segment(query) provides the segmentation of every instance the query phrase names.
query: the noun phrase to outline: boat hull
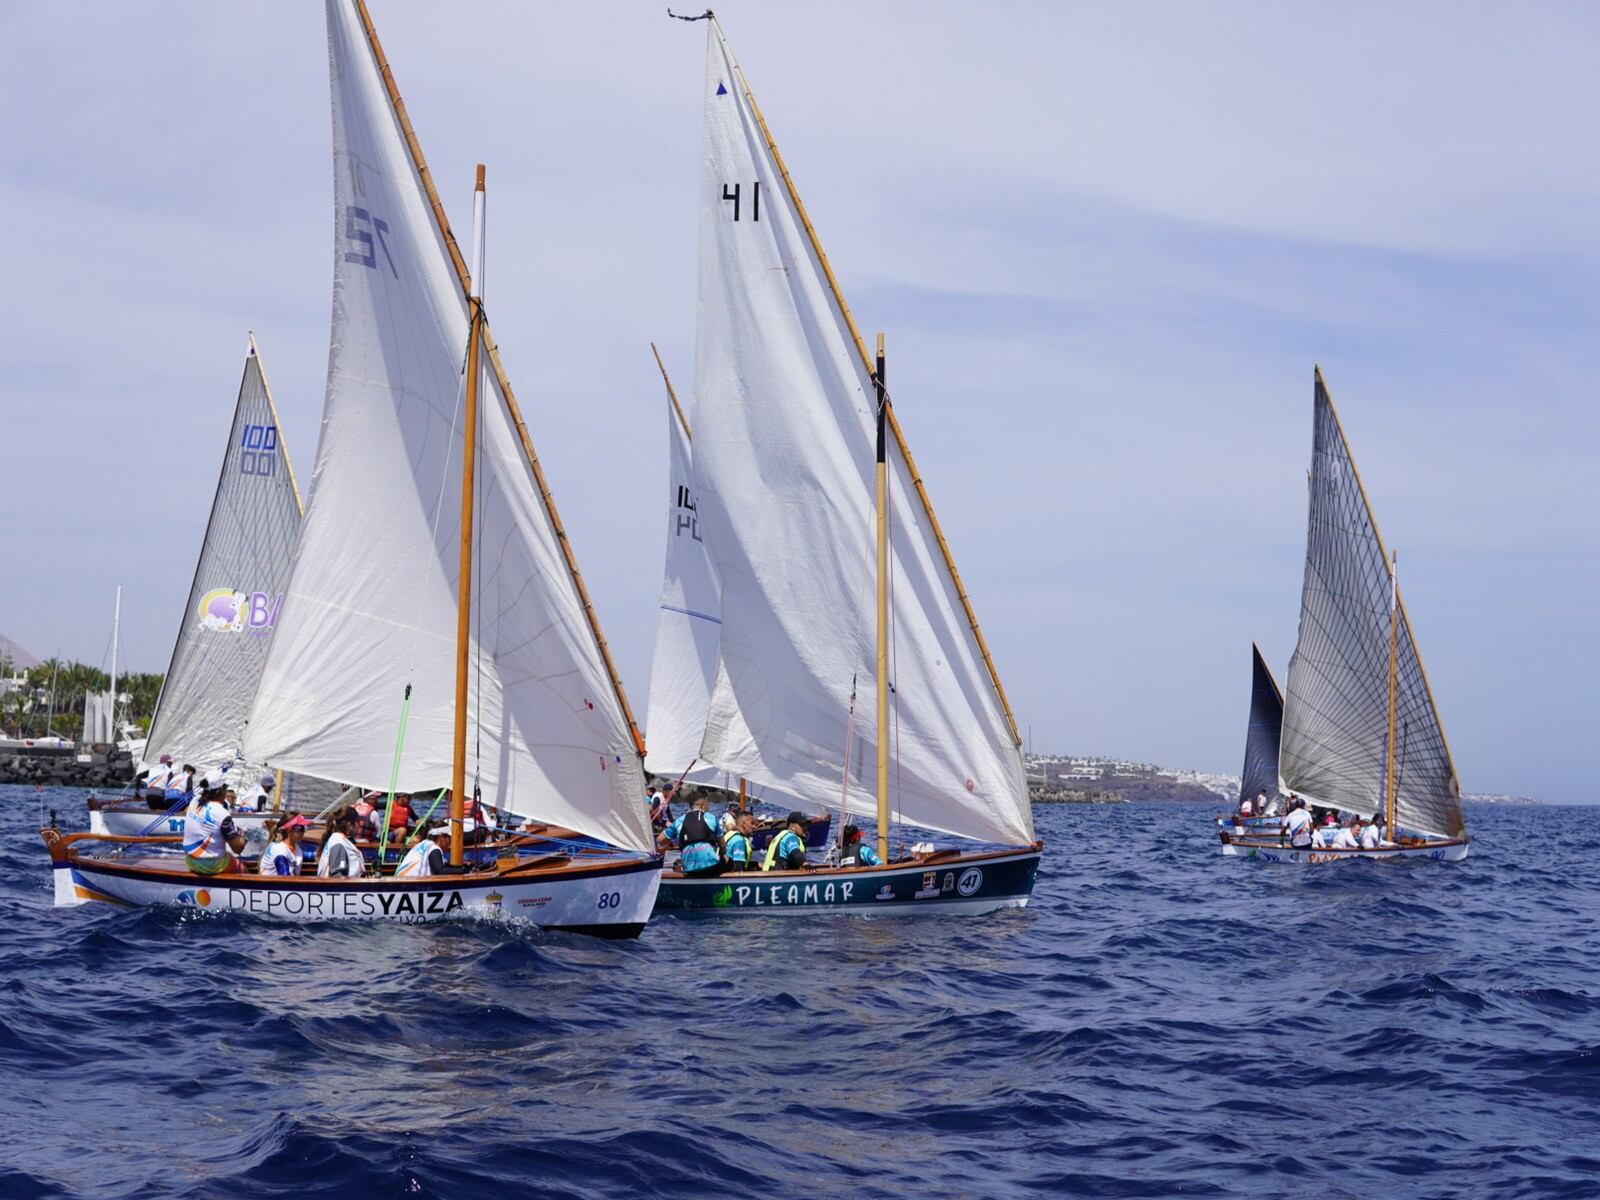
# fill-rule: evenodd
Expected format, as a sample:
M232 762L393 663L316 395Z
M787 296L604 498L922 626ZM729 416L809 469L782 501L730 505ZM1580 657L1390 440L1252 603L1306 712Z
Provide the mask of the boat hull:
M626 858L608 862L583 862L537 869L518 868L479 874L408 879L337 879L243 875L199 876L171 865L171 857L109 862L51 846L58 906L100 901L134 907L171 906L209 912L230 912L296 922L344 921L416 923L473 918L527 921L540 927L613 938L638 937L653 910L661 875L661 859Z
M1421 839L1370 849L1336 849L1329 847L1298 848L1287 845L1281 839L1238 837L1222 832L1223 854L1255 858L1267 862L1292 865L1319 865L1336 862L1369 859L1385 860L1407 858L1429 859L1433 861L1458 862L1468 857L1471 839Z
M184 822L183 811L169 814L150 808L142 802L129 800L111 801L92 799L89 805L89 832L118 838L175 834L181 835ZM267 841L267 825L274 819L285 814L270 812L234 812L232 816L235 826L246 837L247 853L254 854L265 848Z
M924 861L869 868L830 867L796 871L740 872L705 878L687 878L676 872L664 872L655 910L682 916L760 915L764 916L974 914L1027 905L1033 888L1043 847L1037 846L1020 850L940 856Z

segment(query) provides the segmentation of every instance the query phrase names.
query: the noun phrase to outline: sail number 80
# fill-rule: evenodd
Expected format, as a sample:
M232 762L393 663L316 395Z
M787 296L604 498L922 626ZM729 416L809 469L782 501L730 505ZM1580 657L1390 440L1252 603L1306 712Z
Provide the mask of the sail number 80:
M598 899L598 908L603 909L615 909L620 907L621 903L621 897L620 892L602 892Z

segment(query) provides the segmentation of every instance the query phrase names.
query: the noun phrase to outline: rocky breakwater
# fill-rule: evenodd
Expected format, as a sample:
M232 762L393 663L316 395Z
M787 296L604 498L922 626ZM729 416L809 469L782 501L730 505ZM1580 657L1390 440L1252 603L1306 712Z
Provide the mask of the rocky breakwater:
M64 750L35 748L0 751L0 783L11 784L119 789L130 783L134 773L134 764L130 752L100 746L81 753L76 748Z

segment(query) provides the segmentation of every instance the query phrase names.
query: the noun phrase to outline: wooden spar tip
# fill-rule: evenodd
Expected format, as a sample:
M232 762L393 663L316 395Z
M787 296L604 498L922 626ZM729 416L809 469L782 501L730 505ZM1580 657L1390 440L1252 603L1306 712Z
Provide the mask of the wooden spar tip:
M476 167L475 192L483 192L485 189L485 165L480 163Z
M692 432L684 412L679 402L664 363L654 342L650 342L650 346L667 391L670 403L687 439L692 442Z
M257 349L253 334L253 330L247 330L247 357L257 357Z
M700 16L688 16L674 13L668 6L667 11L667 15L671 18L687 22L696 22L714 18L714 13L712 9L708 8Z

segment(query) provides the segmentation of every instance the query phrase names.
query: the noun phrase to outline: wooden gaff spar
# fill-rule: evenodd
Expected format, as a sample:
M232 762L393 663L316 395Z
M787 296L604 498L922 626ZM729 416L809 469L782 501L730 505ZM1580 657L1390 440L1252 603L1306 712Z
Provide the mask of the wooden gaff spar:
M1376 857L1461 861L1472 844L1461 812L1459 780L1398 584L1394 557L1386 551L1369 497L1319 367L1314 372L1314 431L1306 556L1299 632L1285 691L1278 763L1279 791L1314 806L1356 815L1386 815L1389 842L1375 849L1294 848L1277 835L1220 833L1224 849L1271 862L1303 864Z
M420 920L499 914L602 936L637 936L653 907L660 869L645 816L640 740L482 313L481 268L470 279L361 0L329 0L327 8L333 88L337 236L329 385L313 487L284 605L246 733L245 752L255 761L366 787L421 792L452 784L450 833L457 842L468 787L501 810L603 841L616 851L517 858L522 838L472 852L493 864L464 874L341 879L192 873L169 853L175 839L125 841L47 831L60 903L88 900L239 910L301 920ZM398 746L391 713L404 690L410 727ZM481 366L464 377L463 361L475 346ZM475 428L463 428L469 392Z
M1043 847L1034 835L1016 727L995 667L885 387L882 358L870 357L774 138L713 14L706 13L708 45L701 203L700 298L694 422L700 509L722 585L717 665L700 759L798 801L801 809L826 813L842 794L845 811L876 820L882 866L664 876L659 908L691 912L974 912L1026 904ZM889 860L890 813L907 826L1005 848L965 854L949 849ZM870 671L876 687L871 715L860 711L849 757L844 747L851 680ZM871 770L874 786L841 790L841 778Z

